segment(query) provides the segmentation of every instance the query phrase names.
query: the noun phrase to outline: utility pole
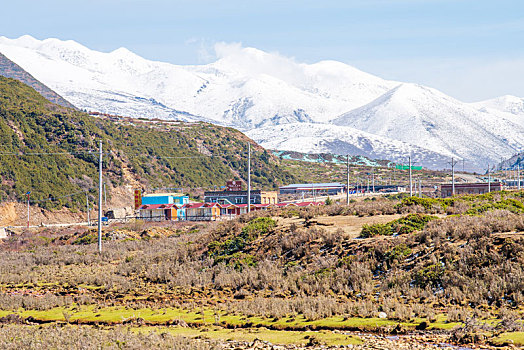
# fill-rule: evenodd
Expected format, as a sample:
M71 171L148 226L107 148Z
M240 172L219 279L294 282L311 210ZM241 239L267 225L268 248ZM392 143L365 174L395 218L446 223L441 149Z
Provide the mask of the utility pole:
M29 228L30 220L30 191L29 191L26 193L27 197L27 228Z
M517 187L519 191L521 190L520 177L520 164L517 164Z
M90 211L89 204L88 193L86 190L86 202L87 218L87 226L90 226Z
M106 185L105 181L103 185L104 195L104 207L107 208L107 196L106 189Z
M372 169L372 192L375 193L375 182L374 173L374 169Z
M369 193L370 183L369 174L368 172L367 181L367 188L366 193Z
M456 195L455 194L455 175L454 168L458 161L455 161L453 157L451 159L451 163L448 164L451 164L452 176L452 196Z
M412 168L411 155L408 160L409 160L409 181L410 193L410 197L414 196L413 195L413 191L412 174Z
M103 156L102 149L102 141L100 141L99 144L99 187L98 210L98 249L100 254L102 250L102 188L103 184L102 171Z
M250 143L248 143L248 170L247 168L248 174L248 193L247 200L248 198L247 210L248 214L250 212L251 196L251 181L250 170L251 154L251 150Z
M347 156L347 183L346 200L346 204L349 205L349 188L350 182L349 184L350 179L349 160L349 153Z
M490 166L488 162L488 171L487 169L488 175L488 192L491 192L491 179Z

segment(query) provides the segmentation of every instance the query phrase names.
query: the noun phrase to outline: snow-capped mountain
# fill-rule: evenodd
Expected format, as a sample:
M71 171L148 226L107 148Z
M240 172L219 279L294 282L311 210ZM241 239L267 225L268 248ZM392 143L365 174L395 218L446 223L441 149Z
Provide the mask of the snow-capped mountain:
M424 164L431 167L444 167L444 159L452 156L466 159L472 167L478 169L524 150L524 108L522 99L505 97L473 104L463 103L436 90L412 84L388 81L336 61L324 61L313 64L304 64L282 56L236 45L217 44L217 61L206 65L183 66L147 60L124 48L107 53L91 50L75 42L55 39L37 40L27 35L16 39L0 38L0 52L79 108L134 117L173 119L193 121L202 120L238 128L266 147L300 151L344 153L348 152L401 161L410 153L427 159Z
M301 122L324 121L370 101L396 85L338 62L326 61L310 65L297 63L290 59L251 48L229 47L222 57L212 64L197 66L181 66L146 60L123 48L107 53L93 51L73 41L61 41L57 39L36 40L28 35L12 40L0 36L0 51L36 77L60 93L79 108L137 117L208 119L220 124L233 126L245 130L261 125L273 125L297 121Z
M375 159L386 159L406 165L410 154L414 163L430 168L444 169L449 159L448 155L442 154L404 142L368 133L354 128L329 124L314 123L291 123L289 124L259 128L248 131L247 135L261 144L265 148L282 150L295 151L299 150L304 153L326 153L360 155Z
M524 126L524 99L514 96L509 95L505 95L500 97L479 102L470 104L475 108L492 115L496 115L497 117L506 119L518 124Z
M497 110L503 112L521 116L524 117L524 99L514 96L508 95L503 96L471 104L479 108L485 108L493 110Z
M524 127L504 118L494 118L490 114L472 107L433 89L413 84L402 83L370 103L342 115L334 120L334 124L342 126L348 126L374 134L384 136L429 149L438 153L445 155L472 160L479 164L486 160L500 158L513 153L524 145Z

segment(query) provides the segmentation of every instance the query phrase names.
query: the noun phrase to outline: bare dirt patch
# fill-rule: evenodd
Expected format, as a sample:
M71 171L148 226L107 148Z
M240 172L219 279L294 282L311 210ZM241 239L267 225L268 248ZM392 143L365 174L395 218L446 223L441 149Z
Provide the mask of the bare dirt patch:
M399 214L395 214L393 215L381 215L360 217L351 215L349 216L319 216L310 220L310 225L316 225L329 232L335 232L341 230L346 234L348 238L354 238L359 235L364 224L370 225L380 223L386 223L400 218L405 215ZM304 219L295 217L293 218L279 218L279 225L283 227L288 227L293 224L299 227L304 226Z
M6 203L0 206L0 226L9 226L14 225L18 217L15 206L15 203Z

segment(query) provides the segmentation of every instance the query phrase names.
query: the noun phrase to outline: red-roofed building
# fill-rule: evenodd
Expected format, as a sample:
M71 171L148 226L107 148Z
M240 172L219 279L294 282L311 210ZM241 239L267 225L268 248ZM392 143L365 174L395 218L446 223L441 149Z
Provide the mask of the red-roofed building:
M221 213L221 206L217 203L189 203L182 206L185 210L185 216L186 220L191 221L215 221L220 219Z
M304 202L294 203L295 205L300 207L315 206L319 206L324 204L324 202L318 202L310 201L308 202Z
M144 204L139 207L139 217L144 220L151 221L177 220L184 220L184 211L182 210L182 206L178 206L174 204Z

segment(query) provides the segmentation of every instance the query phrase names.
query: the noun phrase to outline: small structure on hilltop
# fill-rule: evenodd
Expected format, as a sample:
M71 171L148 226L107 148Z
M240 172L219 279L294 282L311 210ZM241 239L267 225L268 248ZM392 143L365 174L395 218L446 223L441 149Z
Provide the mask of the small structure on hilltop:
M473 183L457 183L454 185L455 189L455 195L474 194L484 194L489 192L500 191L503 189L502 183L497 181L489 183L487 182ZM453 190L453 184L447 183L445 184L441 184L441 197L444 198L451 197Z

